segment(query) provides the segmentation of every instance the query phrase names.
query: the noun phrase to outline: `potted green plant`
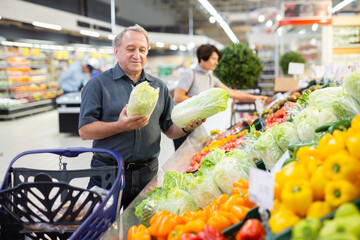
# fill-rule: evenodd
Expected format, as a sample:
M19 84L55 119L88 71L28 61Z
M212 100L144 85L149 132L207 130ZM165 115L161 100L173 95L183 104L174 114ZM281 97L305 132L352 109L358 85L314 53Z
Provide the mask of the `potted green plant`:
M263 70L263 66L260 59L246 44L242 43L235 44L230 44L220 51L222 55L215 70L214 71L214 75L220 79L224 84L234 89L246 89L254 85L258 79Z
M288 75L288 70L289 64L290 62L299 63L304 63L306 62L302 55L298 52L294 51L288 51L290 52L286 52L280 59L280 66L282 70L284 75Z

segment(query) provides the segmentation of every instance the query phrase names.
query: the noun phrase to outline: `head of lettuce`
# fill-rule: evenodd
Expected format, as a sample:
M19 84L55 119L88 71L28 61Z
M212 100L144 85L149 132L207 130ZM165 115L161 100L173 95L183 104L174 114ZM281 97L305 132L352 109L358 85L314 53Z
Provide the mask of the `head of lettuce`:
M159 95L159 89L155 89L149 85L149 83L145 81L145 82L138 84L133 90L130 95L130 96L127 109L127 115L130 116L140 115L150 117L156 105Z
M196 119L205 119L225 110L229 104L227 104L230 94L226 90L219 88L212 88L205 91L182 102L175 106L171 114L171 118L174 124L180 127L184 127L188 124L191 124L191 120Z

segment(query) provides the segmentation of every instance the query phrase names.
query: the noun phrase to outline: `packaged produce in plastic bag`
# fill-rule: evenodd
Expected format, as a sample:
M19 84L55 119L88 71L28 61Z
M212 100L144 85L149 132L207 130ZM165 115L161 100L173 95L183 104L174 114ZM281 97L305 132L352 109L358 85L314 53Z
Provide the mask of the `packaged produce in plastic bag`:
M271 169L280 158L283 154L283 152L280 148L278 144L276 142L273 136L271 129L263 133L259 138L254 144L255 149L257 150L259 155L263 161L267 169Z
M182 102L175 106L171 114L171 118L174 123L175 124L180 127L185 127L187 123L191 123L191 120L200 118L202 119L210 117L218 113L223 111L227 109L228 104L227 104L230 94L223 89L219 88L212 88L205 91Z
M346 77L345 78L343 84L343 86L347 93L349 93L353 98L357 100L358 103L360 103L360 70L356 70L358 71L353 72Z
M188 186L188 192L190 193L198 207L203 208L208 205L212 203L214 199L222 194L211 175L208 175L204 176L197 176L193 179L192 180Z
M127 115L130 116L141 115L149 117L152 113L156 105L159 95L159 89L155 89L149 85L149 83L145 81L145 82L138 84L133 90L130 95L130 96L127 109Z
M217 185L222 192L230 195L231 193L232 185L236 180L241 178L248 179L249 175L249 167L256 167L252 160L250 160L247 158L236 159L234 154L232 157L225 157L217 164L213 170L214 179Z
M289 144L294 143L292 144L297 143L301 141L298 135L297 130L297 129L294 123L288 122L284 122L279 125L273 126L272 131L273 136L276 142L279 146L282 151L284 152L286 151Z

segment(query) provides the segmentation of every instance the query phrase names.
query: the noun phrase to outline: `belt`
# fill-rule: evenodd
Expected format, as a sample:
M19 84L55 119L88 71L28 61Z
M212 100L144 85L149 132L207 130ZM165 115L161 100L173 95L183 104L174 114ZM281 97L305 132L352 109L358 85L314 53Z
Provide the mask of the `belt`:
M153 158L151 158L144 161L138 162L124 162L125 166L124 166L126 170L136 170L146 166L150 163L158 159L155 157ZM99 160L109 165L117 165L117 164L116 160L110 157L104 157L97 153L94 153L94 157L95 157Z

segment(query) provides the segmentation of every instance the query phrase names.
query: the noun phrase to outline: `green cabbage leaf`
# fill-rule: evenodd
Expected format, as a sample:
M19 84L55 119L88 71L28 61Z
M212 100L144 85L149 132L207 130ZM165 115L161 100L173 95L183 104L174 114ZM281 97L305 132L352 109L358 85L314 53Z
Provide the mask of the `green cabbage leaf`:
M350 74L344 79L343 86L347 93L349 93L359 104L360 102L360 70L356 70L358 71L353 72Z

